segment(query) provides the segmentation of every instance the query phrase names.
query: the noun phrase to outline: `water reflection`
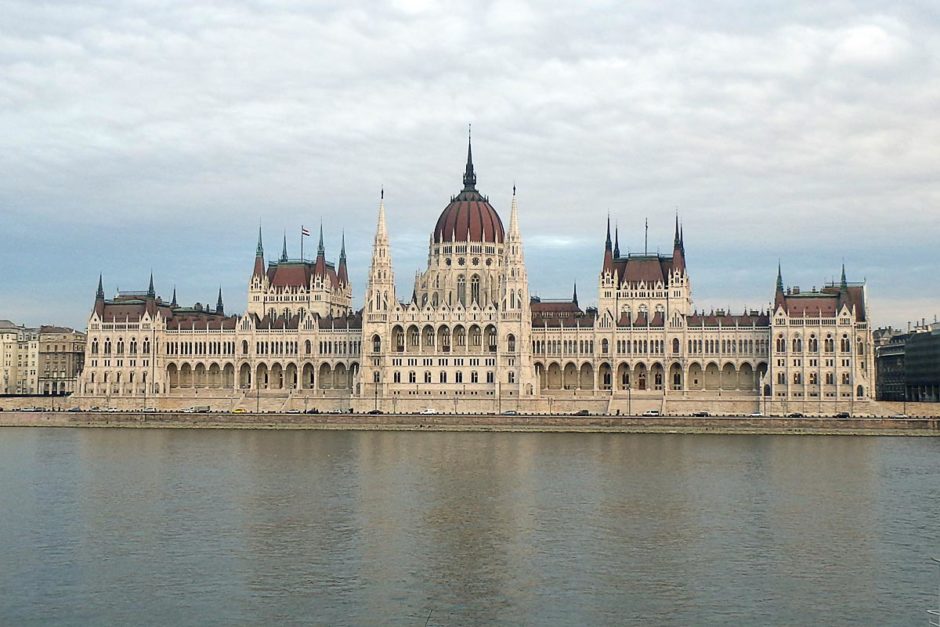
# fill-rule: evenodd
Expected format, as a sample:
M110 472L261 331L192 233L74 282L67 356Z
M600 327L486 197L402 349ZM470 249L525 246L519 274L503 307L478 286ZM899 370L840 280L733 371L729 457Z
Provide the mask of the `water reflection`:
M431 611L431 624L620 624L624 623L909 624L921 619L936 584L925 558L938 550L939 441L931 439L647 435L6 429L0 439L0 564L0 622L208 623L423 624Z

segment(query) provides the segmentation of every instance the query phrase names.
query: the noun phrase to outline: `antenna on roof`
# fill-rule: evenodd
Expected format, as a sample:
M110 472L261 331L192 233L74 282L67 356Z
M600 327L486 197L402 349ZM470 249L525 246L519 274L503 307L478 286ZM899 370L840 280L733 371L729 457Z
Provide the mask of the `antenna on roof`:
M646 218L645 221L645 228L644 249L644 255L648 255L648 218Z

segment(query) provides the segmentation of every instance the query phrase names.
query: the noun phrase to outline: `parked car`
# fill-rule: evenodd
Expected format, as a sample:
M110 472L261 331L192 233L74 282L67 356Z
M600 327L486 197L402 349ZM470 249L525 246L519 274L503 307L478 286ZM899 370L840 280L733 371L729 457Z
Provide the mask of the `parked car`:
M849 412L837 412L839 413L835 414L835 418L844 419L849 418L851 417Z
M367 413L371 415L377 415L385 413L381 410L377 409L374 409L367 412Z
M431 408L427 408L422 410L419 413L422 415L431 415L439 413L435 409Z
M507 410L502 412L503 415L508 416L514 416L518 415L518 411L514 410Z
M234 408L231 413L236 414L243 414L248 412L245 408Z
M749 417L763 417L763 413L759 411L756 411L749 414Z
M586 409L582 409L574 413L573 415L578 416L586 416L590 415L590 411Z
M710 413L707 411L696 411L698 412L693 412L692 415L694 417L709 417Z
M644 415L642 416L651 417L656 417L660 416L660 411L658 410L652 409L654 410L648 410L642 414Z
M892 418L897 419L905 419L909 418L909 415L905 414L901 413L903 414L897 414L892 416Z
M804 417L804 414L800 412L791 412L787 414L786 413L786 417L791 418L800 418Z

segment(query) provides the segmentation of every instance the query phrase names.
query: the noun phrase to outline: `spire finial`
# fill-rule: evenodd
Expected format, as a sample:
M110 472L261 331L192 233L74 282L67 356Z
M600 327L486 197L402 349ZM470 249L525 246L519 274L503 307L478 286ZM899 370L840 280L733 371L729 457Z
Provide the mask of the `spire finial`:
M475 190L476 178L472 161L471 127L468 123L468 148L467 161L465 171L463 178L464 186L464 191L468 191Z
M256 252L256 256L259 257L263 256L262 232L261 225L259 221L258 238Z
M574 284L572 301L576 306L578 303L577 288L577 283L575 279Z
M780 260L778 258L778 272L776 284L776 291L782 294L783 290L782 269Z
M216 314L224 314L224 309L222 295L222 289L221 285L219 286L218 297L216 307Z
M620 258L619 239L619 227L615 221L615 231L614 246L613 253L615 258Z
M147 293L148 297L153 298L155 297L155 291L153 281L153 274L151 270L150 275L149 284Z
M341 235L341 243L340 260L344 262L346 258L345 243L345 233L343 228Z
M675 226L674 243L674 248L679 248L681 243L680 236L680 226L679 222L678 209L676 212Z
M645 221L645 227L644 248L644 255L648 255L648 218L646 218Z
M321 218L319 233L318 256L325 256L325 251L323 235L323 229L322 220Z
M177 300L176 291L176 287L174 284L172 295L172 300L170 306L171 308L175 308L178 307Z
M845 264L843 260L842 266L840 286L840 290L847 290L847 282L845 268Z
M104 300L104 294L102 278L102 274L99 272L99 280L96 295L96 299Z
M288 257L286 239L286 231L285 229L283 240L283 245L282 252L280 260L282 262L288 262Z
M610 215L608 211L607 222L606 237L605 246L605 250L609 251L612 250L611 236L610 231Z

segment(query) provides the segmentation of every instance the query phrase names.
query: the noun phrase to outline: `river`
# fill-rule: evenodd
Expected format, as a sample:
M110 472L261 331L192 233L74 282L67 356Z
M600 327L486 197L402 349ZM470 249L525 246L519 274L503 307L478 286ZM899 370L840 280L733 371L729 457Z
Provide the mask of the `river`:
M926 609L937 606L938 569L928 558L940 555L940 438L579 434L7 428L0 430L0 624L193 624L454 625L753 624L926 625Z

